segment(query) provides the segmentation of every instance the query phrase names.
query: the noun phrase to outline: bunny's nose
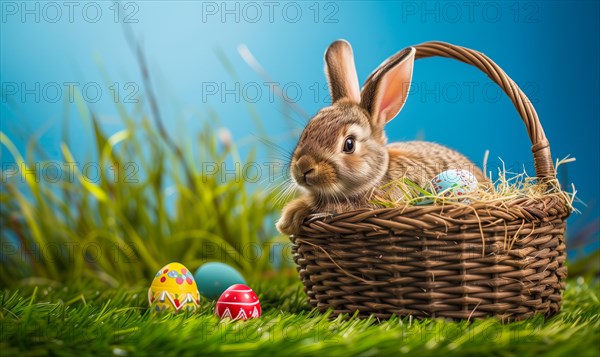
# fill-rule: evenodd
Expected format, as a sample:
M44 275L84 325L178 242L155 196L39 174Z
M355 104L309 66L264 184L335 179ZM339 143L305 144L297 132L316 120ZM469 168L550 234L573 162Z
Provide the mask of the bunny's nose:
M314 159L304 156L298 159L295 165L295 175L298 180L301 183L308 185L310 185L314 182L312 182L316 176L315 164Z
M304 172L303 175L304 182L308 185L312 185L311 184L313 180L316 175L315 169L314 168L310 168L310 169Z

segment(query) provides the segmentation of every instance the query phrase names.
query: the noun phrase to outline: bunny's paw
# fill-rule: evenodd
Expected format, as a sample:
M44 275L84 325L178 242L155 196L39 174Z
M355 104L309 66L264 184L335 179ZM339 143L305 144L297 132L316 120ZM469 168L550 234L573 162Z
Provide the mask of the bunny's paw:
M300 228L307 216L311 214L312 210L309 204L306 200L302 199L297 199L292 201L285 206L283 210L282 216L279 220L276 225L277 229L282 233L286 235L291 235L299 233Z

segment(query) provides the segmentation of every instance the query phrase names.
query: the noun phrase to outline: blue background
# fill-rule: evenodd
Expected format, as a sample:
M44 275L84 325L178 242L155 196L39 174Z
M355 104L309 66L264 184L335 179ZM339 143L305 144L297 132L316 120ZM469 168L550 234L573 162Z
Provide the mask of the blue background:
M129 15L129 24L146 53L163 114L172 136L192 142L203 121L210 120L210 111L216 113L238 143L256 137L246 99L251 99L272 141L291 149L306 119L292 112L277 99L273 100L263 79L239 55L237 46L246 45L273 80L290 89L288 94L309 116L328 103L322 56L329 43L343 37L353 45L359 78L362 82L379 63L403 47L431 40L441 40L483 51L496 62L526 91L538 111L555 159L570 155L578 160L568 165L568 179L578 188L578 197L588 205L577 204L582 213L569 218L573 232L599 218L599 81L600 5L593 1L507 2L326 2L264 3L173 1L123 2L120 15ZM113 94L101 74L105 70L112 83L118 83L121 97L132 90L124 85L132 83L140 88L133 98L144 97L139 68L123 33L123 19L115 19L114 2L77 3L71 19L64 3L2 2L0 79L2 83L1 128L23 153L28 139L38 132L40 142L50 157L60 158L61 129L67 117L74 156L85 159L90 144L89 123L80 119L74 104L69 103L65 81L91 85L88 99L94 99L95 82L102 85L99 101L86 103L101 117L105 129L111 134L121 129ZM413 90L401 114L386 128L391 141L419 138L443 143L461 151L480 164L485 150L490 149L490 166L498 165L500 156L512 170L520 171L522 166L531 167L530 145L525 128L509 100L497 92L485 75L466 65L446 59L429 59L416 62L413 79ZM13 93L14 85L32 88L39 82L39 101L34 94ZM239 78L234 78L219 58L220 51L231 63ZM53 82L63 89L55 104L50 101L56 97ZM2 147L3 165L14 161ZM218 93L206 92L216 84ZM221 95L231 88L236 94ZM132 110L135 104L125 103Z

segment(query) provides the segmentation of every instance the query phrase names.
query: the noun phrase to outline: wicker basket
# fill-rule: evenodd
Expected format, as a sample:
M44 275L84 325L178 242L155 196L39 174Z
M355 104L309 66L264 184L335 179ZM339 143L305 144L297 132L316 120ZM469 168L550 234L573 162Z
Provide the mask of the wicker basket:
M496 316L505 321L519 320L538 314L552 316L559 311L567 273L564 232L570 207L562 192L550 192L541 199L523 198L506 202L488 202L469 205L435 205L359 210L326 217L315 215L306 220L299 234L292 237L294 258L310 304L322 311L333 309L333 315L358 313L360 317L374 316L384 320L392 316L439 317L458 319L471 319ZM530 138L537 177L541 180L556 177L549 145L535 110L526 96L510 78L492 61L482 53L441 42L429 42L416 46L416 59L437 56L451 58L476 66L498 84L511 99L525 124Z

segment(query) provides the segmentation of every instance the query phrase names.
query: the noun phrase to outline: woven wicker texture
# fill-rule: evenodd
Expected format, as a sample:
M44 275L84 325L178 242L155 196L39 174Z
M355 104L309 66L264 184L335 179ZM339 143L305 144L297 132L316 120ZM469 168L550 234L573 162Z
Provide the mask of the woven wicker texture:
M471 319L496 316L505 321L519 320L539 313L550 316L559 311L567 273L564 233L570 207L561 192L552 192L539 199L525 198L502 202L436 205L360 210L331 216L315 215L305 222L299 235L292 236L294 258L310 304L324 312L331 307L334 315L359 312L360 317L375 316L384 320L392 316L439 317L458 319ZM537 177L552 178L555 174L548 142L535 111L527 97L499 67L482 53L441 42L429 42L416 46L416 59L437 56L452 58L475 66L484 72L502 88L511 99L525 123L531 141Z

